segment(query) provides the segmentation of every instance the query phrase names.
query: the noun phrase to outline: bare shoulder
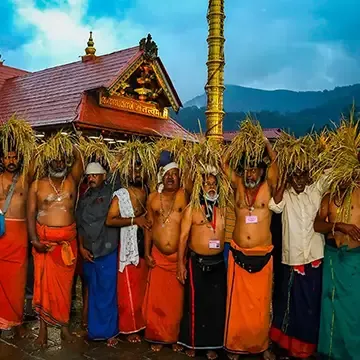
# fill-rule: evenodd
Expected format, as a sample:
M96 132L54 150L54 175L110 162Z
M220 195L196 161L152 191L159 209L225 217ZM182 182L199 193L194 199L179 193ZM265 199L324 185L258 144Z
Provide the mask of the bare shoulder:
M177 192L176 197L177 195L177 200L185 203L186 205L188 202L188 195L185 189L184 188L180 188Z
M150 193L147 200L148 204L150 204L150 205L154 202L157 197L158 193L159 192L155 191L151 193Z

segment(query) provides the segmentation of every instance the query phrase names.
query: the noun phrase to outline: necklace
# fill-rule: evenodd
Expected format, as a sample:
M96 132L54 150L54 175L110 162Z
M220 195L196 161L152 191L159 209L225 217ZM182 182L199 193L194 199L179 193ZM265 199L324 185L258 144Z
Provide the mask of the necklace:
M48 176L49 182L53 189L56 194L57 198L56 196L56 201L59 202L62 200L61 194L63 190L64 180L65 182L65 176L63 179L60 186L60 191L56 188L50 176Z
M253 197L251 201L250 202L249 195L249 194L246 188L245 192L245 201L251 216L251 213L255 210L254 205L256 201L257 196L261 187L261 184L256 190L255 195Z
M168 212L167 216L164 216L164 211L163 202L162 193L160 193L160 203L161 207L160 210L160 214L162 218L162 227L165 227L165 223L166 225L169 221L169 218L172 212L173 212L173 208L175 203L176 196L176 192L175 195L173 197L169 212Z

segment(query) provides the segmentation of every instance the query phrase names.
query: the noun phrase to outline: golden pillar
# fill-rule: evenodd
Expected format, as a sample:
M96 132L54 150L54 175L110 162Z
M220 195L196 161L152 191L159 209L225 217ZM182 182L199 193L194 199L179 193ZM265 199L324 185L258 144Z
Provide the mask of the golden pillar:
M223 108L224 78L224 67L225 63L224 54L224 45L225 41L224 34L224 22L225 18L224 7L224 0L209 0L208 12L207 16L208 24L208 36L207 40L208 44L208 59L207 63L208 75L208 79L205 88L207 95L207 104L206 117L207 129L206 136L213 138L223 139L223 120L225 114Z

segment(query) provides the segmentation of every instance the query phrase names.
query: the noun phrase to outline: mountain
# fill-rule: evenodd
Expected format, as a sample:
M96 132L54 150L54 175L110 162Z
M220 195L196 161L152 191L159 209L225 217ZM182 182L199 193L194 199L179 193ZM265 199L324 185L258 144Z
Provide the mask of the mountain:
M337 122L343 113L347 115L353 103L360 104L360 83L351 86L337 87L332 90L301 92L282 90L267 91L247 88L228 84L224 96L224 106L226 113L223 126L224 131L230 131L237 130L240 122L249 113L260 122L264 128L281 128L294 133L299 136L304 134L312 129L318 130L325 126L331 125L331 121ZM187 102L178 114L172 113L171 116L187 129L193 132L199 132L199 121L204 132L206 128L205 114L206 98L204 94Z
M258 112L264 110L273 111L277 111L281 113L293 112L297 112L305 109L318 107L328 102L341 98L352 97L356 94L360 99L360 84L341 87L337 87L332 90L316 91L304 91L300 92L287 90L263 90L233 85L226 85L224 95L224 108L226 112L250 112L248 111ZM205 93L185 103L183 107L206 107L206 95Z

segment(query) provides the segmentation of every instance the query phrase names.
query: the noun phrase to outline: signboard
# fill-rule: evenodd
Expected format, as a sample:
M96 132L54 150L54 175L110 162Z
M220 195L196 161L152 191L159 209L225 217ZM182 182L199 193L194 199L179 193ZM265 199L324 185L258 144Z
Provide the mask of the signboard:
M99 105L103 107L111 108L112 109L126 111L143 115L163 119L168 119L168 109L165 108L162 112L154 104L143 102L129 98L120 96L105 96L104 94L100 93Z

